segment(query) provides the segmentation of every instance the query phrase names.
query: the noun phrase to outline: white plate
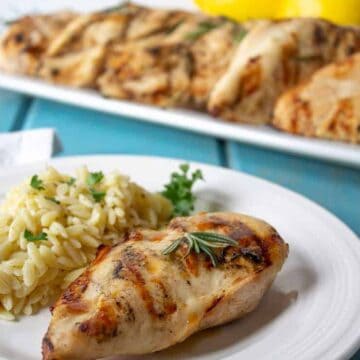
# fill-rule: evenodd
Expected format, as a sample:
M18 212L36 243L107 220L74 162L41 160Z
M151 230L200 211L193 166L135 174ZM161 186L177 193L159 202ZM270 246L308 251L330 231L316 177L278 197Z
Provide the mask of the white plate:
M32 78L0 73L0 87L31 95L114 114L123 115L147 121L206 134L218 137L280 150L285 152L299 154L334 161L345 164L360 167L360 146L337 142L315 139L309 139L280 132L268 126L257 126L233 124L216 119L206 114L188 110L168 109L167 110L126 101L106 99L97 92L83 89L72 89L54 85ZM55 0L51 1L37 0L30 0L18 6L11 0L0 0L0 7L1 19L12 19L26 13L53 11L57 9L72 8L79 10L85 9L90 10L107 7L114 3L118 4L119 0L79 0L75 2L71 0ZM197 10L191 0L184 0L175 4L166 0L137 0L136 2L146 6L170 8L175 7L191 10Z
M228 210L246 213L264 219L274 225L290 246L289 257L282 271L256 311L242 319L231 324L199 333L181 344L152 356L130 358L139 360L193 359L201 360L224 359L232 360L245 359L307 360L348 359L360 345L360 240L335 217L309 200L276 185L245 174L207 165L192 164L201 168L206 180L197 187L198 209ZM89 157L60 158L49 162L63 171L71 172L80 165L87 164L91 169L109 171L117 169L131 176L134 180L153 191L160 190L180 161L147 157L123 156L93 156ZM15 323L0 322L0 356L10 360L26 360L39 359L41 338L45 331L50 317L47 309L36 315L24 318ZM6 175L0 175L0 189L4 191L27 176L33 174L44 168L44 164L9 170Z

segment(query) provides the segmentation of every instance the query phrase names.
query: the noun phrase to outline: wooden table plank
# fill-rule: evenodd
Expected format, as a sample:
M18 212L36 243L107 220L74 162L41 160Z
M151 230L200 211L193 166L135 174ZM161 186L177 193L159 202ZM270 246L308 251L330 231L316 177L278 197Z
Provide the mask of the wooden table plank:
M28 107L30 103L30 98L21 95L16 93L0 89L0 132L6 132L11 131L20 130L22 126L22 122L25 117Z
M111 153L138 154L164 156L215 164L221 164L221 144L216 139L166 127L147 123L131 119L65 105L45 100L36 99L30 108L25 123L25 128L56 127L58 133L64 148L60 155L68 155L98 153Z
M230 167L236 169L267 179L296 191L315 201L332 212L353 229L360 236L360 171L356 169L328 163L316 160L298 157L245 145L233 143L227 143L226 151Z

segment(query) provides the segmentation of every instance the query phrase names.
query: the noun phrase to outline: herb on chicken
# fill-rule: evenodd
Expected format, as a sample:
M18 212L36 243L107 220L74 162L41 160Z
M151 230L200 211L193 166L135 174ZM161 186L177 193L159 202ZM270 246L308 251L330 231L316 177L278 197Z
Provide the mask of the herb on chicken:
M194 41L198 39L208 32L218 27L220 25L218 24L206 21L202 21L204 22L200 22L197 27L194 31L190 32L185 35L187 41L188 40Z
M225 248L231 246L238 246L238 244L235 240L224 235L210 232L190 232L185 234L180 238L176 240L161 252L165 255L168 255L176 251L182 243L185 243L187 247L187 253L185 257L189 255L192 250L197 254L203 253L209 257L214 267L218 266L218 259L213 249L220 248Z

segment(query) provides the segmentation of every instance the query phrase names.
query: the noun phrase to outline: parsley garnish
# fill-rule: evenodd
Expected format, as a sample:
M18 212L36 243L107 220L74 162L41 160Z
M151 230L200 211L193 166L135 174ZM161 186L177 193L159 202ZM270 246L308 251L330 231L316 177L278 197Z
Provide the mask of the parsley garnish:
M199 23L197 29L193 31L186 34L185 37L188 40L196 41L194 40L196 40L208 32L214 29L219 26L219 24L213 23L206 21L204 21Z
M43 185L43 181L40 179L39 179L38 175L33 175L30 182L31 187L37 190L43 190L45 189Z
M71 186L75 183L76 179L72 177L70 177L68 181L64 182L67 184L70 186Z
M196 198L192 192L192 188L194 184L197 180L204 180L201 171L199 170L194 171L190 176L189 171L189 164L183 164L179 166L181 171L180 173L175 172L171 174L171 178L168 184L164 185L165 189L161 194L172 202L173 206L173 216L186 216L190 214L194 209L194 205Z
M91 195L92 195L94 200L96 201L94 202L98 202L102 201L106 194L106 192L98 191L94 189L90 189Z
M101 182L104 177L104 175L101 171L99 172L95 172L89 173L89 174L86 180L88 186L92 186L96 184Z
M42 232L37 235L35 235L30 231L26 229L25 228L24 235L24 236L26 240L31 242L43 240L47 240L47 235L46 233Z
M214 248L225 248L231 246L238 246L238 243L233 239L224 235L219 234L210 232L190 232L185 234L180 238L179 238L174 241L166 248L162 252L162 254L167 255L172 253L176 251L181 244L185 243L187 247L187 252L185 255L185 257L189 255L192 250L197 254L204 253L209 257L214 267L218 265L219 261L214 251Z
M45 199L57 204L60 204L60 201L57 200L53 197L49 197L45 196Z

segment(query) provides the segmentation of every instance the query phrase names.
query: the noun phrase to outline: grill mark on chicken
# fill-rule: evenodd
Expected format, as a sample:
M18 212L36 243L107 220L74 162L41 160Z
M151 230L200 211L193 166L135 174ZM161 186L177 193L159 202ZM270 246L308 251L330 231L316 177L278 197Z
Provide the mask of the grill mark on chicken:
M143 236L141 232L137 230L133 230L129 232L127 240L132 241L139 241L143 240Z
M323 28L320 25L316 24L314 30L313 37L314 45L318 46L324 44L326 41L326 35Z
M127 321L132 322L134 322L136 318L134 310L128 301L125 301L126 311L126 317Z
M294 43L285 44L282 48L282 56L281 60L282 64L282 81L287 87L288 85L298 81L299 75L299 65L298 61L296 61L296 57L298 53L298 48L293 44L296 44L297 40L296 34L293 34L294 39ZM295 61L289 61L290 59Z
M259 264L263 261L263 257L261 253L260 249L256 248L255 249L249 248L241 248L240 250L243 256L247 257L248 258L253 262L257 264Z
M307 128L310 129L311 125L309 121L311 117L311 109L309 105L308 101L303 100L299 97L297 95L294 99L295 108L294 109L294 113L292 117L291 118L291 131L296 133L299 129L298 128L298 123L297 119L300 118L304 119L304 121L308 124Z
M185 257L185 262L186 268L190 273L192 275L196 277L198 276L199 272L199 263L198 259L196 255L192 253L189 254L189 255Z
M145 262L144 254L140 253L134 249L130 246L124 250L121 259L121 261L126 272L124 275L125 278L133 284L136 288L140 296L144 302L148 311L152 316L157 317L158 315L155 309L154 304L154 300L147 288L145 280L141 272L142 267Z
M85 334L90 337L94 337L100 343L110 338L118 335L118 325L117 314L114 308L111 303L102 302L97 310L96 314L89 319L77 325L80 332Z
M114 278L120 278L120 272L122 271L123 267L123 265L121 261L117 261L113 271L112 276Z
M96 257L94 261L94 264L98 264L102 262L108 253L110 252L111 248L112 247L102 244L98 247L96 254Z
M337 109L333 116L330 120L328 126L328 130L329 130L333 132L335 131L337 127L348 133L351 131L351 126L345 121L350 118L350 119L354 116L353 105L350 99L345 98L339 101Z
M240 88L238 100L245 96L251 95L253 93L257 91L260 85L262 77L262 70L260 62L261 58L260 55L249 60L249 62L242 77L240 84Z
M50 358L52 353L54 352L54 347L51 341L48 336L45 336L42 341L42 354L43 358ZM54 360L56 360L55 358Z
M59 301L62 304L67 305L69 311L76 312L83 312L87 311L88 307L86 303L82 299L83 294L86 290L89 284L90 280L90 274L87 269L83 274L78 277L65 291Z
M170 293L164 284L160 279L154 279L153 281L158 287L161 291L161 293L162 299L159 299L163 307L163 311L158 314L159 318L164 318L174 313L177 309L177 305L173 300L170 295Z
M220 296L214 299L210 305L210 306L206 308L205 312L206 314L213 310L220 302L224 297L224 295Z

